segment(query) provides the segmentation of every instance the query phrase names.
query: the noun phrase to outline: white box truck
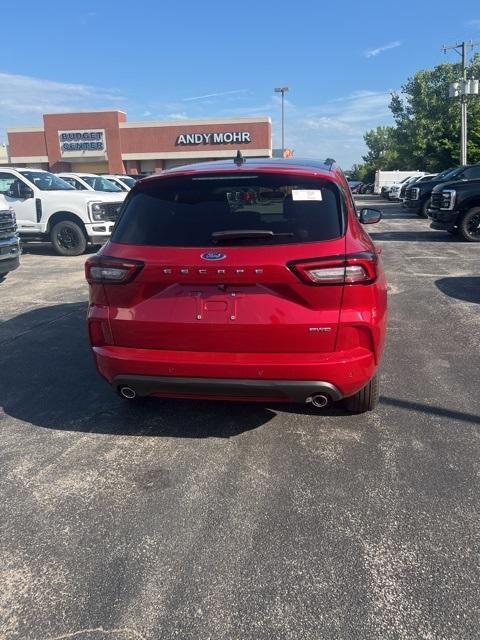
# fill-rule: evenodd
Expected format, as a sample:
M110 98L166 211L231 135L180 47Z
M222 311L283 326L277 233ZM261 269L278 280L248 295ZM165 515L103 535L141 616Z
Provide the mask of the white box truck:
M375 174L374 193L379 195L382 191L382 187L390 187L395 184L406 178L415 176L422 177L426 172L416 170L404 171L391 171L377 170Z

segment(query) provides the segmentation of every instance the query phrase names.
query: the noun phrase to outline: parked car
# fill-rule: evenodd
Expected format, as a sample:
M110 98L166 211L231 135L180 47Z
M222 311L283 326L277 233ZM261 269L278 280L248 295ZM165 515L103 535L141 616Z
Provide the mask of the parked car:
M374 409L378 398L378 367L382 356L386 325L386 283L380 255L362 225L380 221L381 211L373 209L356 210L343 174L335 164L295 160L256 159L244 163L223 161L178 167L138 182L130 192L110 242L86 262L86 277L90 285L89 335L98 370L122 397L132 399L141 396L306 402L318 407L346 398L346 408L357 413Z
M64 180L77 190L84 191L97 191L111 193L117 193L125 191L118 185L113 183L104 177L95 174L83 173L76 173L62 172L57 174L60 178ZM126 194L124 192L121 197L124 198Z
M120 175L102 174L102 177L108 180L117 186L123 191L130 191L137 181L129 176L124 175Z
M448 169L440 173L431 180L416 184L406 189L405 199L405 203L408 209L414 212L421 217L427 217L431 202L431 197L433 189L439 184L454 181L467 180L474 180L480 178L480 165L466 165L452 169Z
M423 176L425 172L414 170L396 170L392 171L388 170L377 170L375 174L374 193L378 194L382 194L388 191L393 184L397 184L404 179L414 175Z
M480 242L480 170L479 177L474 180L467 181L463 180L441 184L434 187L431 198L431 203L427 214L431 219L431 228L437 230L444 230L454 235L459 235L463 240L471 242Z
M351 191L352 191L353 194L363 183L361 181L357 180L353 180L349 179L347 181Z
M405 206L405 196L406 190L409 186L413 186L415 184L425 182L435 178L437 174L427 174L421 177L417 176L413 176L411 181L403 184L400 190L399 195L399 199L402 203L402 206Z
M22 241L51 241L56 252L61 255L79 255L84 252L89 242L94 245L100 244L106 241L116 220L126 194L121 192L111 193L87 191L78 191L56 175L43 170L23 168L0 167L0 209L5 210L11 208L15 211L19 234Z
M415 181L419 179L419 176L408 176L399 182L392 185L387 193L387 196L390 201L400 200L400 195L401 189L405 186L406 187L411 184Z
M390 189L390 185L385 186L381 187L380 194L382 198L387 199L388 199L388 194Z
M15 214L12 208L10 208L0 210L0 282L4 281L8 273L18 268L20 263L20 251Z
M374 184L372 183L362 183L361 187L359 188L358 193L363 194L370 194L374 193Z

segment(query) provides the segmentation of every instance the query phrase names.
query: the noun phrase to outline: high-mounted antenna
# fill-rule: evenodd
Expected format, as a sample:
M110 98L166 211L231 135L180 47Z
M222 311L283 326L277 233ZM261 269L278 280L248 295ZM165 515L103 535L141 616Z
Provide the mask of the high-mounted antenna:
M238 150L235 159L234 157L234 162L238 167L243 166L241 165L245 163L245 159L242 155L241 151L239 150Z

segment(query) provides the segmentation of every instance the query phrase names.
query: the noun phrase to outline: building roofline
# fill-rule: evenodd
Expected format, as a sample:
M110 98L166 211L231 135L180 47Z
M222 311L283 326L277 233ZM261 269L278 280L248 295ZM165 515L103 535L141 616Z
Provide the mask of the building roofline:
M10 133L14 133L35 132L44 132L44 127L34 127L24 126L26 127L22 127L8 128L6 130L7 134Z
M268 116L259 116L257 117L221 118L216 118L192 120L188 119L160 121L123 122L119 123L120 128L134 128L157 127L182 126L214 125L221 124L240 124L263 123L271 123L271 118Z
M119 128L138 128L184 126L214 125L235 124L245 124L266 123L271 124L271 120L270 116L260 116L256 117L223 118L170 120L154 121L119 122ZM15 133L45 132L44 126L21 126L6 129L7 134ZM95 111L84 111L42 114L46 116L87 114L104 113L121 113L127 116L126 112L118 110L99 110Z
M46 113L42 115L44 116L68 115L86 114L105 113L121 113L127 116L127 112L117 109L98 109L94 110L83 110L72 112L60 112Z

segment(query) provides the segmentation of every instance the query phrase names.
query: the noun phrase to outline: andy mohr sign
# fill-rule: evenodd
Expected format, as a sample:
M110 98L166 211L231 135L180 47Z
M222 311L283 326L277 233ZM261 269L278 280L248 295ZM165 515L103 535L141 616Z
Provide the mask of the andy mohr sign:
M251 136L250 132L213 132L211 133L198 133L180 134L176 140L176 145L205 145L216 144L220 145L227 144L247 144L251 143Z

